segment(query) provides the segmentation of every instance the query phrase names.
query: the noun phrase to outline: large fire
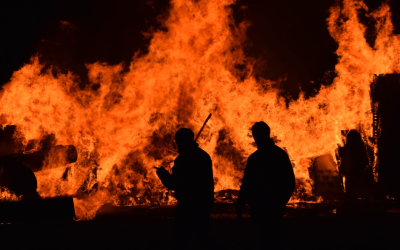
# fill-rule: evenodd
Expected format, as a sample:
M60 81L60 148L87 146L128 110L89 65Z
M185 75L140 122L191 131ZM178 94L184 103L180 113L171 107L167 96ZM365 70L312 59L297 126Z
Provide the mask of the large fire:
M81 219L93 218L98 207L107 202L129 205L173 202L156 176L153 167L163 165L169 168L176 154L173 136L179 127L188 127L197 133L209 113L213 114L198 141L200 146L212 156L216 191L227 189L238 189L247 158L255 149L249 128L254 122L262 120L268 123L279 146L286 149L292 161L297 181L297 190L294 201L312 196L312 182L309 176L308 169L314 157L329 154L334 156L339 144L343 146L342 130L358 129L370 146L374 146L367 138L372 136L372 118L369 86L375 74L400 73L400 36L394 35L389 6L384 2L379 9L369 13L366 5L360 0L344 0L342 4L333 6L327 20L329 32L339 45L337 52L339 59L336 69L337 76L331 85L323 87L316 96L307 99L301 94L298 100L290 101L287 106L275 82L267 80L256 80L250 63L244 67L237 67L248 61L241 45L245 42L246 21L236 26L229 5L234 4L236 0L171 0L170 14L164 22L167 31L154 31L147 54L134 56L127 72L123 71L123 65L112 65L102 62L86 65L91 85L82 90L78 85L79 79L72 71L67 74L57 73L56 66L44 71L44 64L35 55L29 64L16 71L0 93L1 125L16 125L18 132L13 136L27 146L29 140L41 140L53 133L57 145L74 145L78 152L78 162L57 168L50 167L36 173L39 184L38 191L42 197L75 196L76 215ZM375 20L377 35L373 48L367 43L364 35L366 28L357 17L361 8L368 12L367 17Z

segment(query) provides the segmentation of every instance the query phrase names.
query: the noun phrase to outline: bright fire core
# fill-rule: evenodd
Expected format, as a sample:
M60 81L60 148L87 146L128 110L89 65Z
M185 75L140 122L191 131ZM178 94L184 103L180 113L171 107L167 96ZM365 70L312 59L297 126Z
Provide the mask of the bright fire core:
M91 85L82 90L78 85L79 79L73 72L54 74L55 70L42 71L45 62L39 62L39 57L33 57L31 62L15 72L0 94L1 125L16 125L18 130L16 138L26 145L29 140L39 140L49 134L54 134L58 145L75 145L78 151L78 161L68 166L67 178L63 178L66 166L44 170L36 173L39 184L38 191L42 197L74 195L78 219L91 219L102 204L110 202L130 205L171 202L164 197L165 190L156 175L153 166L164 166L168 169L176 155L173 136L180 127L188 127L197 133L209 113L213 114L199 140L199 145L212 156L216 191L227 189L239 189L246 159L255 149L250 129L254 122L262 120L269 124L278 146L286 149L294 166L297 188L293 200L302 200L306 196L312 196L312 185L308 171L312 159L321 155L330 154L334 156L338 146L344 143L341 130L356 129L366 137L372 137L372 118L369 86L375 74L400 73L400 36L394 35L389 6L385 3L377 10L370 12L362 0L344 0L342 4L331 7L327 25L332 38L338 43L338 62L335 68L337 75L332 84L322 87L317 95L307 99L301 94L298 100L293 100L286 104L277 83L267 80L256 80L252 70L253 65L243 52L247 22L235 25L230 7L236 0L172 0L169 14L164 22L165 30L153 32L147 55L134 55L128 71L123 71L123 65L112 65L102 62L86 65ZM358 19L360 9L366 10L367 16L375 21L377 35L373 48L367 43L364 35L366 28ZM78 188L85 186L91 192L78 194ZM240 71L236 66L246 64Z

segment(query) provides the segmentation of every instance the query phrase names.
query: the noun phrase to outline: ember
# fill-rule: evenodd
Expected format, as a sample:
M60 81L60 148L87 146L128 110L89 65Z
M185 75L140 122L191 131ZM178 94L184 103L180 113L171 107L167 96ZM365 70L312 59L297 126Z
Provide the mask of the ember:
M365 144L377 155L377 141L367 139L373 136L373 113L371 109L370 86L375 74L400 73L400 36L394 35L389 6L385 3L375 11L369 12L363 1L344 0L343 4L332 6L327 21L329 33L338 44L337 53L339 60L335 68L337 75L330 86L323 86L315 96L308 98L302 93L298 99L286 103L276 82L255 77L253 60L248 60L243 49L248 21L235 25L230 7L236 0L201 0L197 1L173 0L162 30L152 32L147 54L135 54L127 71L122 64L114 65L101 62L86 65L90 84L82 89L76 72L61 73L56 65L45 68L46 63L37 56L32 57L31 62L21 67L3 87L0 97L1 126L15 125L11 142L16 150L8 149L1 154L11 154L32 146L32 154L45 148L43 143L51 134L53 139L35 174L38 180L38 192L42 197L73 196L78 219L92 219L98 208L107 203L123 205L170 204L174 199L166 193L152 166L165 166L168 170L177 153L172 137L179 128L186 127L198 133L207 114L212 113L213 117L208 121L198 141L202 148L209 153L213 161L215 189L221 199L230 199L235 196L233 191L226 192L222 190L238 190L247 158L255 149L249 130L255 121L263 120L268 123L278 146L285 149L292 161L297 187L291 202L322 200L312 190L314 183L309 174L309 169L317 157L323 156L331 162L325 167L334 173L336 189L340 184L339 175L331 168L338 165L336 152L347 143L342 131L357 130ZM377 37L372 48L365 39L366 27L358 20L361 10L376 22ZM375 169L377 165L376 157L370 157L368 164ZM2 142L1 147L6 149L8 144ZM374 171L376 181L379 173Z

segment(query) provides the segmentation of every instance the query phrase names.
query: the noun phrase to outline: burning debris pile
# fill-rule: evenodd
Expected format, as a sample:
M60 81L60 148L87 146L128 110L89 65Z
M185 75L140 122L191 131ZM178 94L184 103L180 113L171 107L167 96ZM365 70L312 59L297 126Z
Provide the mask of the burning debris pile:
M276 82L265 79L256 80L251 62L243 50L247 21L235 26L230 6L235 0L203 0L197 1L173 0L162 30L153 32L147 55L135 54L127 71L122 65L112 65L102 62L86 65L91 85L81 88L79 77L72 72L63 75L55 65L46 68L37 56L17 71L3 88L0 97L0 121L5 132L13 126L12 139L2 140L3 155L23 152L36 176L38 183L38 192L41 197L75 196L75 208L79 219L92 218L103 203L126 205L171 204L175 200L163 189L152 166L165 166L168 170L177 154L173 139L175 132L183 126L198 132L208 112L214 114L197 142L212 156L216 192L239 189L246 158L255 150L250 133L251 125L262 119L269 124L278 146L284 148L290 157L295 172L297 185L293 201L316 201L320 198L312 193L313 185L319 185L309 174L310 166L322 167L332 173L333 184L340 194L341 179L336 168L339 164L336 157L339 147L344 147L346 138L342 131L356 130L375 157L368 159L368 166L376 168L377 143L366 138L373 137L370 87L374 74L400 73L400 36L394 35L389 6L385 4L371 13L362 1L348 0L332 7L327 21L329 32L339 46L337 52L339 59L335 69L337 76L329 86L323 86L317 95L306 99L303 95L287 104ZM376 24L377 35L373 48L368 44L364 36L366 28L357 17L362 9ZM221 192L235 198L234 192ZM320 155L326 158L315 161Z
M76 162L77 158L77 153L76 148L72 145L65 146L61 145L54 145L54 135L49 135L43 140L29 140L25 148L22 143L12 139L16 131L16 126L7 126L1 130L0 136L3 150L0 159L1 172L0 179L0 186L5 196L6 193L19 198L12 200L27 199L39 199L41 198L37 191L37 181L34 172L49 170L56 168L64 167L68 164Z

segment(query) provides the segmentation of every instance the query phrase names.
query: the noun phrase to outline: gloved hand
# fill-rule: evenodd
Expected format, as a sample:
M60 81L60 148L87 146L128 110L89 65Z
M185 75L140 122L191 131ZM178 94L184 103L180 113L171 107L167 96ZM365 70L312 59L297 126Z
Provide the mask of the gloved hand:
M169 189L174 189L174 185L171 174L163 167L161 166L160 168L154 167L156 169L156 173L163 184L163 185Z

